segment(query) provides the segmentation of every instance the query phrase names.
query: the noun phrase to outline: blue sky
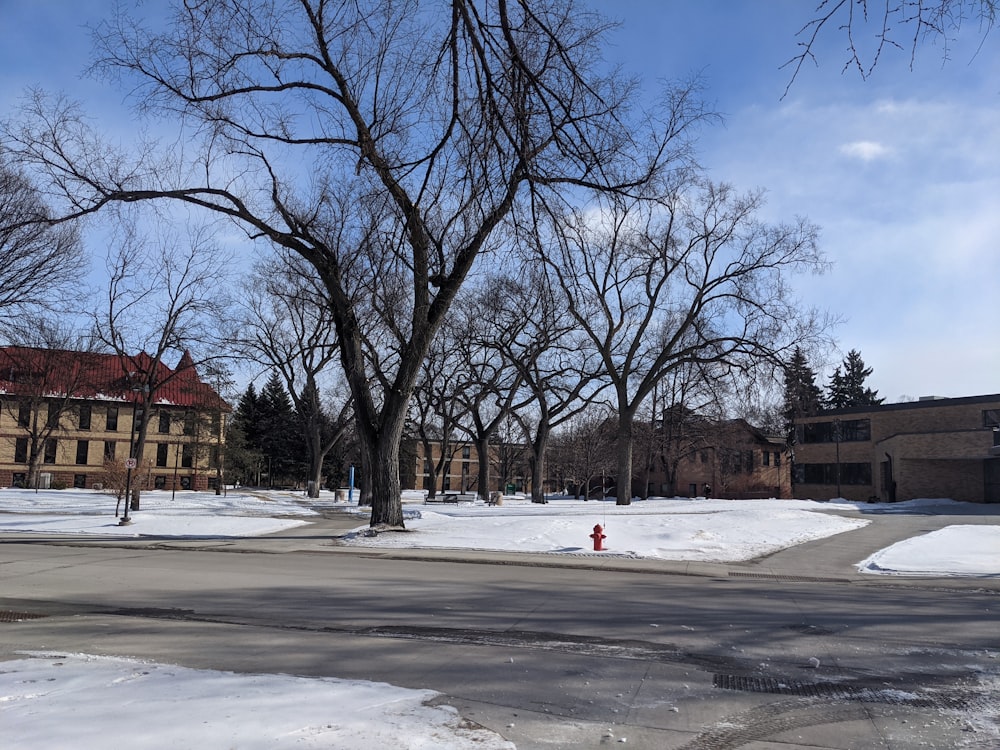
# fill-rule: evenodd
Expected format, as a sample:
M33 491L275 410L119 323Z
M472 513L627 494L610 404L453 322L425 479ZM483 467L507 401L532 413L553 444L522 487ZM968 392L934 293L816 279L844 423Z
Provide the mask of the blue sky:
M795 283L804 300L845 319L835 332L841 348L817 365L823 382L848 349L858 349L874 373L868 383L891 401L924 395L959 396L1000 392L1000 59L1000 33L987 38L981 50L978 29L971 25L956 42L946 64L939 46L921 45L911 71L909 50L888 54L866 82L854 70L844 71L846 39L832 30L820 41L818 67L808 63L783 99L791 71L780 67L796 53L797 34L815 4L792 0L586 0L586 4L622 22L605 56L642 76L646 92L653 97L659 80L702 75L707 99L725 118L725 123L702 134L700 159L716 180L767 191L766 217L778 221L804 215L821 227L821 244L834 268L826 275L801 278ZM0 112L8 113L26 86L37 85L82 99L88 111L126 138L130 130L119 92L80 77L91 48L85 24L97 22L111 5L104 0L0 0Z

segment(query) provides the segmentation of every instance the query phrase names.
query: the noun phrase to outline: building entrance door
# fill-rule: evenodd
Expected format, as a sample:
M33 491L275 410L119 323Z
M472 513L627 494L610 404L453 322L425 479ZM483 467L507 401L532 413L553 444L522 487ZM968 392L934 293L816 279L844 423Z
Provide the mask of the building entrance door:
M984 461L985 487L985 502L990 503L1000 503L1000 459L989 459Z

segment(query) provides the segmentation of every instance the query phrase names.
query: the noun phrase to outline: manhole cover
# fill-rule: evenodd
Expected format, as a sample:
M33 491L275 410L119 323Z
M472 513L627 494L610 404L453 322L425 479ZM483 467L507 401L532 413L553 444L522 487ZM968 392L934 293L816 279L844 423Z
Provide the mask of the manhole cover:
M48 615L32 613L4 610L0 610L0 623L10 623L43 618Z

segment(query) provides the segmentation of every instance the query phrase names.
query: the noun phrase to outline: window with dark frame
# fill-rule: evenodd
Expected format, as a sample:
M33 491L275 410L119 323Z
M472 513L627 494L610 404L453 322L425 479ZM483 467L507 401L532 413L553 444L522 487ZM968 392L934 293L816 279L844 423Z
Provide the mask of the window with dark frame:
M30 402L22 401L19 405L17 422L19 427L27 428L30 426L31 408Z
M118 406L108 405L106 412L106 431L117 431L118 427L118 422L119 410Z
M50 438L45 441L44 447L43 462L46 464L54 464L56 461L58 442L56 438Z
M76 462L77 465L87 465L89 458L89 441L82 440L77 441Z
M89 404L80 404L77 411L78 417L78 429L83 430L91 430L92 414L92 406Z
M116 453L116 443L113 441L104 441L104 461L114 461Z
M181 466L185 468L193 468L193 457L194 455L193 446L189 444L182 445Z
M28 438L16 438L15 442L14 457L14 462L20 464L24 464L28 462Z
M156 467L167 467L168 463L168 443L158 443L156 447Z
M161 409L159 413L158 433L163 434L169 434L170 428L171 417L168 411Z

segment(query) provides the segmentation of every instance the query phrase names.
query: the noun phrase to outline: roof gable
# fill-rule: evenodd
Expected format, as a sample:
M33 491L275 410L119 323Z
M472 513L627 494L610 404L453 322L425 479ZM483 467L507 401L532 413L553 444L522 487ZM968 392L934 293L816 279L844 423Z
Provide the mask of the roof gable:
M133 386L138 383L153 383L153 403L209 410L231 411L230 407L210 386L199 379L190 353L186 352L175 369L158 362L144 352L134 355L120 356L116 354L9 346L0 348L0 393L24 397L56 397L89 400L132 401L135 395Z

